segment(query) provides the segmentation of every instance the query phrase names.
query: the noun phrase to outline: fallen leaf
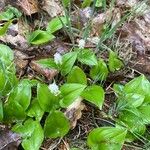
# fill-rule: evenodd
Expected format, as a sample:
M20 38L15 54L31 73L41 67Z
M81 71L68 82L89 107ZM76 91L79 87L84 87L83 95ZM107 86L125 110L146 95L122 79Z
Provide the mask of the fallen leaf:
M63 10L60 5L59 2L60 1L54 0L44 0L43 3L43 8L42 6L43 10L44 10L52 17L54 17L58 15L62 14Z
M77 98L70 106L68 106L65 112L65 114L70 121L71 127L73 129L74 129L77 123L77 120L81 118L82 114L82 112L81 112L85 107L85 105L81 102L82 100L82 98L81 97Z

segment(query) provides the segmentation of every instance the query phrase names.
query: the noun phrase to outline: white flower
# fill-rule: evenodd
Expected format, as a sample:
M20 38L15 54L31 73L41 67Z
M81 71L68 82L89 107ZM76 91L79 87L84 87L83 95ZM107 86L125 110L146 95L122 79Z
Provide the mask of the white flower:
M57 86L55 82L51 83L53 84L49 84L49 86L48 86L50 91L52 91L50 92L56 96L60 94L60 91L58 85Z
M80 49L83 49L85 46L85 41L86 40L82 39L80 41L79 39L79 44L78 45Z
M54 56L54 60L56 64L62 64L62 57L60 53L55 53Z

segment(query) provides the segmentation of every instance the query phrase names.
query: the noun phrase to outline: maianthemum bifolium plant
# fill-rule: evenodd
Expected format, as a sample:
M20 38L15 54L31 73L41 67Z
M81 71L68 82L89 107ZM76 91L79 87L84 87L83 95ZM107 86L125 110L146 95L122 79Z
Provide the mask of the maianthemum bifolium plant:
M73 103L76 99L80 97L94 105L101 110L103 106L105 94L103 87L99 84L99 81L105 80L110 70L114 71L116 68L118 71L118 62L119 60L112 50L109 57L108 65L101 59L98 60L94 54L90 49L83 49L79 52L77 48L73 51L58 57L39 60L38 63L46 68L54 68L60 71L61 76L63 77L64 83L60 85L58 89L54 86L44 84L36 80L23 79L19 81L16 77L15 72L15 65L13 62L13 51L8 46L0 44L0 60L1 64L0 73L0 119L2 123L8 124L13 124L12 131L20 134L22 138L22 145L25 150L31 150L29 149L37 150L39 149L45 137L54 138L62 137L67 134L70 128L70 123L68 119L61 110L61 108L66 108ZM146 125L148 125L150 121L149 109L150 93L149 95L150 85L148 80L142 75L134 79L125 85L114 85L114 90L117 96L115 112L116 111L118 117L114 117L115 122L114 126L96 128L89 133L87 141L88 146L93 150L107 150L112 149L117 150L121 149L125 141L132 141L139 138L146 132ZM80 63L88 66L90 71L89 73L91 80L95 81L97 82L90 82L87 80L87 76L82 69L75 65ZM114 57L115 62L111 62L112 52ZM36 94L32 95L32 90L37 90ZM43 116L48 114L45 120ZM41 125L41 119L45 123ZM59 92L55 92L59 90Z

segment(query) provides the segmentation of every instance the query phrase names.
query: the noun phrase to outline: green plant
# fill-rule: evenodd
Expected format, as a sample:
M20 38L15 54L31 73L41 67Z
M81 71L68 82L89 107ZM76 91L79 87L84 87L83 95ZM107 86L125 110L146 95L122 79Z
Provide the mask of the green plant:
M30 44L37 45L46 43L53 40L56 37L52 34L55 32L61 29L66 23L66 17L55 17L57 18L53 18L48 24L46 31L42 30L36 30L29 35L28 40Z

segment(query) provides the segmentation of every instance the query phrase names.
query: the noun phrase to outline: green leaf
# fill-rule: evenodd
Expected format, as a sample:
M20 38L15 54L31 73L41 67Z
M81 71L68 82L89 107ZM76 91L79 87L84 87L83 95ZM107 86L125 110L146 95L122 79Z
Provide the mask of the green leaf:
M24 108L16 101L10 101L12 102L8 102L4 104L4 121L8 122L12 122L10 123L20 120L24 120L26 116L26 114Z
M97 65L97 61L96 57L94 53L91 49L83 49L78 55L78 61L80 61L82 63L90 66Z
M108 69L106 64L101 58L98 62L98 64L92 67L92 69L90 71L90 77L94 80L96 81L101 80L101 81L106 80L106 79L108 75Z
M3 103L1 99L0 100L0 121L4 120L3 119Z
M62 27L63 29L63 24L66 25L67 21L66 22L66 17L59 17L61 18L57 17L55 18L53 18L48 24L47 28L47 32L51 34L61 29Z
M84 0L82 4L82 8L89 7L90 7L91 4L93 0Z
M37 99L34 99L29 107L27 111L27 115L31 117L36 117L34 118L38 121L40 121L44 113L44 112L40 106Z
M123 93L124 86L120 84L115 84L113 85L113 89L115 93L116 95L117 93L117 96L124 94Z
M75 65L67 77L67 83L76 83L85 84L86 86L87 82L87 79L85 74L82 69L76 66Z
M140 111L142 119L143 119L144 124L150 124L150 105L145 105L147 106L142 106L137 109Z
M44 135L43 130L39 122L35 121L31 120L33 119L29 119L22 125L23 124L18 124L14 126L12 130L16 132L17 133L21 134L23 138L22 145L24 149L25 150L39 150L40 147L44 139Z
M125 138L127 131L125 129L112 127L100 127L102 128L97 128L91 131L88 137L88 143L89 147L93 150L121 150L123 144L125 140Z
M7 22L6 22L3 27L0 27L0 36L1 36L5 35L8 29L8 28L12 22L12 20L11 20Z
M109 54L109 61L108 66L109 64L109 70L112 72L114 72L121 69L123 67L123 63L122 62L118 57L116 53L112 51L110 51Z
M51 34L45 31L39 30L35 30L37 31L32 32L30 36L29 37L29 43L36 45L43 44L48 42L54 39L55 37Z
M16 15L17 18L21 17L22 14L18 11L19 10L14 7L10 6L9 6L5 12L0 13L0 20L8 20L13 19Z
M129 131L126 137L126 141L131 142L136 139L136 136L139 135L143 135L145 133L146 127L145 127L143 119L142 120L141 116L135 115L138 113L134 113L134 109L133 111L125 110L127 111L121 111L123 112L119 115L119 119L128 130Z
M99 86L95 85L93 85L88 87L82 92L81 96L86 100L94 104L100 109L102 109L103 104L105 95L103 94L105 94L103 88Z
M21 81L16 88L14 88L12 92L10 94L8 98L8 102L12 102L13 103L15 101L19 103L22 107L25 111L26 110L30 104L31 96L31 86L29 81L25 79Z
M37 98L40 106L44 111L49 112L54 109L58 106L58 97L52 94L49 89L47 85L43 84L38 84L37 89Z
M68 120L62 112L58 111L54 111L50 113L45 122L44 128L44 132L46 137L53 138L62 137L68 133L70 126L69 120Z
M70 52L68 53L64 55L63 55L62 59L62 63L61 70L62 75L64 75L68 74L71 70L75 62L77 57L77 53L75 52Z
M127 105L131 106L131 105L135 107L137 107L141 106L144 101L145 96L139 94L133 93L129 93L131 94L127 94L125 95L125 99L126 99L128 104Z
M96 0L96 2L95 6L98 7L102 7L103 4L103 0Z
M72 0L62 0L63 6L66 7L70 7L71 1Z
M3 44L0 44L0 58L1 62L7 64L5 65L10 66L11 65L14 58L13 51L7 46Z
M142 75L140 76L136 78L135 78L126 84L124 88L124 92L127 93L134 93L139 94L145 96L144 102L150 103L150 91L149 93L150 89L150 84L148 80L146 79L144 75Z
M37 61L35 61L43 67L46 68L54 69L58 69L58 67L57 66L52 58L47 58L49 59L41 59Z
M64 84L60 89L62 96L62 100L61 98L60 103L61 107L67 107L75 101L73 100L75 100L80 96L82 92L86 87L86 85L74 83L70 83L68 84Z

